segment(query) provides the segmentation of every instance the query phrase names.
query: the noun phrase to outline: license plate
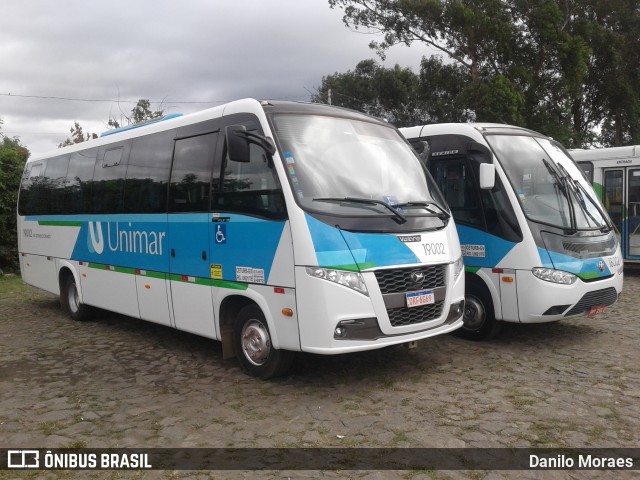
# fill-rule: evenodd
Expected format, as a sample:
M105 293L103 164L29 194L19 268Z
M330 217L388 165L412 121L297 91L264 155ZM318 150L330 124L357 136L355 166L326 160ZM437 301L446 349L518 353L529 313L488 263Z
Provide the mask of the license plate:
M423 291L410 292L406 293L407 308L409 308L421 306L435 303L434 295L432 290L421 290Z
M594 317L603 313L604 313L606 307L605 305L601 305L599 306L595 306L591 307L587 314L588 317Z

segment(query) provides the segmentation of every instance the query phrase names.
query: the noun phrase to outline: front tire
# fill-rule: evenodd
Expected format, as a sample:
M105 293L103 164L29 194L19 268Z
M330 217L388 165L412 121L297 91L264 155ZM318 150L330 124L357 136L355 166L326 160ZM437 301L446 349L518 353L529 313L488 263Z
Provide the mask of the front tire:
M495 338L501 330L503 322L496 320L491 296L484 286L480 287L474 283L468 283L466 287L464 312L463 319L463 326L454 332L459 336L466 339L477 341L489 340Z
M289 371L292 365L294 353L289 351L275 349L272 344L267 322L261 309L255 305L248 305L239 311L234 324L234 343L237 356L243 371L249 375L263 379L268 379L284 375Z
M62 308L73 320L80 321L85 321L91 318L93 314L93 308L82 303L81 304L77 285L73 275L69 274L63 279L60 297L60 303Z

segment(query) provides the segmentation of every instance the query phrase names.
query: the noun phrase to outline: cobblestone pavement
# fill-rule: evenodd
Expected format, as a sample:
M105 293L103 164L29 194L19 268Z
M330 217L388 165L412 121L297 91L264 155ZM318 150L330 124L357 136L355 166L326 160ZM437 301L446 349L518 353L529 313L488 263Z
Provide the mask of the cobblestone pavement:
M469 342L450 335L426 340L411 350L397 348L345 356L301 355L293 373L285 378L265 382L243 375L235 361L223 361L219 343L164 327L111 314L86 323L73 322L61 312L56 297L21 285L19 279L0 279L0 447L414 447L640 447L640 273L627 269L623 294L619 302L597 318L576 318L551 324L526 326L507 325L498 339L484 343ZM288 472L200 472L199 478L391 478L629 478L638 472L529 472L294 471ZM35 478L183 478L196 476L194 472L152 472L139 473L113 472L33 472ZM0 472L0 478L18 478L14 472Z

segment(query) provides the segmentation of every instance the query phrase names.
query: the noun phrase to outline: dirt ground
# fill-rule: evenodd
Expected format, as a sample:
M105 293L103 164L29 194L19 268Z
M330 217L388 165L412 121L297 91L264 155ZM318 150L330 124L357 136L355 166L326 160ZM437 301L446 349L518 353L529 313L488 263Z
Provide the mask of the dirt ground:
M507 325L498 339L483 343L469 342L450 335L422 341L415 350L397 348L342 356L300 355L292 375L266 382L243 375L235 361L223 361L219 343L142 321L107 313L85 324L72 321L61 312L57 298L23 285L18 277L0 277L0 447L82 448L123 447L476 447L640 447L640 272L626 269L623 297L598 318L581 317L544 325ZM24 476L4 471L0 478L322 478L403 479L426 478L630 478L639 472L362 471L218 472L34 472Z

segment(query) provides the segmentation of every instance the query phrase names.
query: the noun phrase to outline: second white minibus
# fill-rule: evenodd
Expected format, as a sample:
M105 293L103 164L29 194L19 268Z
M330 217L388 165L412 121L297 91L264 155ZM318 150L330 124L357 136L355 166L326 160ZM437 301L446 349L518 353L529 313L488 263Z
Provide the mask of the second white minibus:
M557 142L536 132L512 126L493 124L442 124L411 127L400 130L419 152L450 207L457 226L466 270L466 297L464 325L460 333L472 339L490 338L498 333L502 322L535 323L554 321L577 315L595 316L617 301L623 286L623 266L619 243L610 220L592 189L573 160Z

